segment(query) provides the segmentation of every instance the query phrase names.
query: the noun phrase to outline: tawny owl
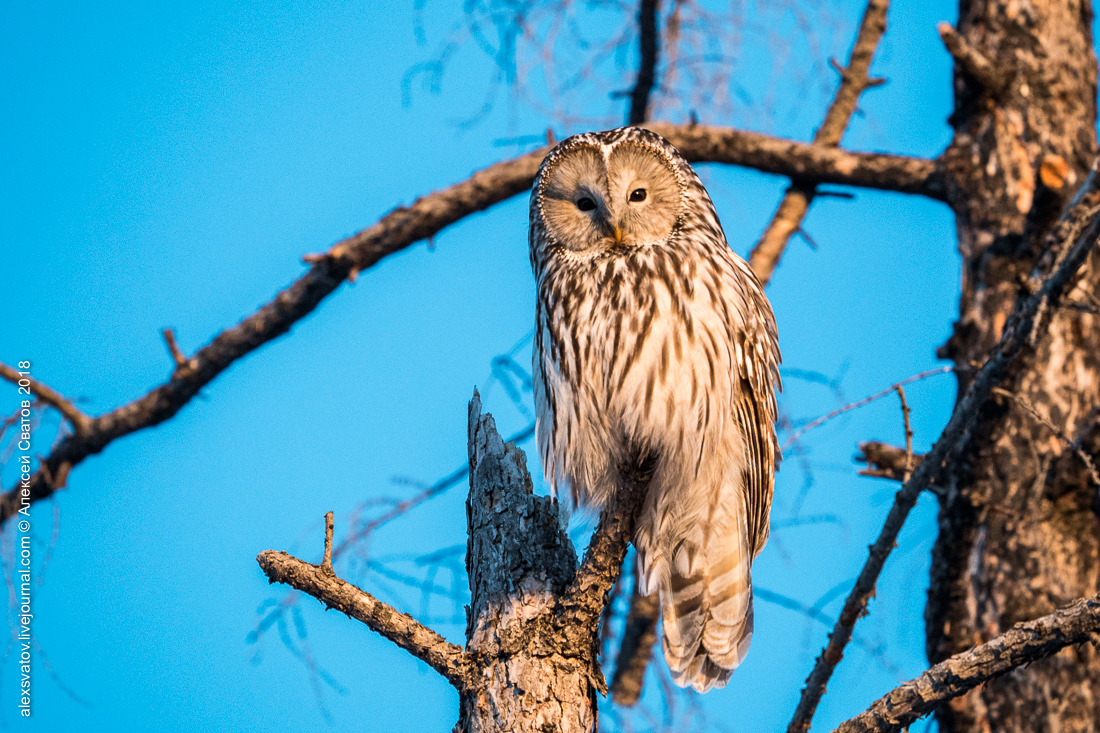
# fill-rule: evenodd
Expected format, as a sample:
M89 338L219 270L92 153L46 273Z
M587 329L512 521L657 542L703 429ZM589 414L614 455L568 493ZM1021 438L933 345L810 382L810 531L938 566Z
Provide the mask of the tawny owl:
M623 467L644 460L652 471L633 538L643 594L660 593L665 657L678 684L702 691L723 686L747 653L753 626L750 564L766 543L778 450L775 427L780 355L773 312L753 271L728 246L712 201L693 169L669 142L648 130L629 128L572 136L555 147L542 164L533 189L530 214L530 252L537 285L534 373L538 448L552 489L568 484L576 503L598 509L625 486Z

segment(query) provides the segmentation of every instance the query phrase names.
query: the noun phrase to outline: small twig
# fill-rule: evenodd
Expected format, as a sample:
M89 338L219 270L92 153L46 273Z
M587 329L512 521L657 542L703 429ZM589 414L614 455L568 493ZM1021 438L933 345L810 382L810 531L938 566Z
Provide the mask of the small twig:
M1078 441L1071 440L1065 433L1037 410L1024 396L1016 394L1002 388L998 387L992 390L994 393L1012 400L1040 424L1045 427L1068 447L1079 459L1088 471L1091 479L1096 487L1100 489L1100 473L1091 458Z
M334 525L334 514L330 510L325 516L325 530L324 553L323 560L321 566L322 571L330 574L335 575L332 564L332 552Z
M819 417L800 428L786 440L782 448L784 452L803 435L809 431L843 414L871 403L889 395L905 385L933 376L953 371L954 367L947 366L926 371L902 380L881 391L853 403L848 404Z
M900 383L896 388L900 400L903 417L905 444L905 459L902 482L908 481L912 472L914 456L912 446L913 433L910 422L910 409L907 402L903 386Z
M68 400L50 387L23 374L8 365L0 363L0 377L20 387L27 389L40 400L58 410L70 423L77 434L82 434L87 432L92 422L91 418L77 408Z
M1036 620L1018 624L1004 634L938 664L919 677L903 684L878 700L866 711L837 727L833 733L896 733L946 702L959 696L993 678L1007 673L1021 666L1047 658L1068 646L1093 641L1100 630L1100 594L1077 602Z
M161 332L167 348L174 361L177 370L182 368L187 365L188 360L178 346L173 329L169 328L163 328Z
M355 586L337 577L331 567L332 511L326 514L326 563L319 566L302 561L284 552L268 550L257 555L257 561L272 583L284 583L318 599L328 608L334 608L359 621L428 664L461 691L467 689L472 680L473 664L464 649L451 643L407 614L402 613Z
M972 46L947 22L942 22L936 27L947 50L959 66L989 92L996 93L1004 87L1007 81L1003 74L999 73L993 63L980 52Z

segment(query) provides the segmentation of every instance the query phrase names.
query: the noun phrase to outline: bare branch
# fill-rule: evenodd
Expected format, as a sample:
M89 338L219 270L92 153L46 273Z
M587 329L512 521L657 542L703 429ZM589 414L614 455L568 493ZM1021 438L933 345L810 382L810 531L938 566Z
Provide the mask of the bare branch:
M910 409L907 402L904 388L900 383L896 388L900 400L903 419L905 446L905 457L902 475L902 483L908 481L911 475L913 466L914 458L912 446L913 433L910 421Z
M1100 218L1097 214L1096 199L1100 194L1100 179L1094 162L1092 171L1072 206L1063 214L1063 221L1085 222L1080 236L1060 244L1054 253L1056 268L1035 293L1020 303L987 361L978 372L957 405L941 436L898 493L878 538L870 548L869 556L845 604L827 645L813 667L787 733L806 733L832 672L842 657L844 648L850 639L856 622L864 613L886 560L896 544L897 537L910 511L920 496L942 472L944 465L961 442L977 414L1019 353L1032 347L1033 334L1040 330L1043 318L1058 302L1100 236Z
M1002 635L936 665L919 677L903 684L875 702L868 710L837 727L833 733L894 733L902 730L946 701L959 696L991 679L1024 665L1044 659L1071 645L1094 641L1100 631L1100 594L1077 602L1034 621L1018 624Z
M409 207L400 207L383 217L377 224L335 245L327 254L308 256L311 266L307 273L235 327L223 331L174 372L170 380L136 400L89 421L87 426L59 443L28 482L29 502L42 500L64 485L60 479L74 466L120 437L161 423L173 416L202 389L235 361L285 333L345 281L392 254L437 234L447 226L529 189L548 148L544 147L523 156L487 167L464 181L419 199ZM885 154L853 153L725 128L655 124L649 127L671 140L690 161L734 164L809 180L873 187L943 199L943 183L934 161ZM0 524L10 517L21 507L21 488L0 495Z
M659 48L658 19L660 8L660 0L640 0L638 15L640 61L635 85L631 93L631 100L627 124L632 125L639 125L648 119L650 96L656 81L656 68L658 61Z
M182 368L187 364L187 358L182 352L177 343L173 329L169 328L164 328L161 332L167 348L174 362L177 369Z
M872 80L868 74L874 53L885 31L889 0L869 0L858 33L850 54L848 66L844 69L834 64L841 76L839 87L820 128L816 131L813 143L838 147L863 91L879 84L882 80ZM768 283L792 235L799 231L816 192L816 184L794 180L784 195L769 225L750 254L750 264L763 284Z
M470 684L473 666L466 652L406 614L402 613L355 586L337 577L328 562L319 566L304 562L284 552L268 550L258 554L257 561L272 583L283 583L317 598L328 608L334 608L359 621L428 664L461 691ZM331 560L332 512L326 514L326 559Z
M856 455L855 461L867 464L868 468L858 471L859 475L900 481L904 481L910 452L903 448L876 441L870 441L859 444L860 453ZM911 454L912 464L908 467L910 471L923 460L923 454ZM933 485L930 490L938 494L938 488Z
M18 386L23 386L43 402L58 410L70 423L77 434L82 434L88 430L91 419L56 391L44 384L22 374L8 365L0 363L0 377Z
M636 580L630 608L615 664L611 687L613 701L619 706L632 707L638 703L643 688L646 670L653 655L653 649L657 639L657 625L660 611L657 593L647 597L639 592L640 583Z
M1003 88L1008 81L997 69L993 62L972 46L947 22L938 23L937 29L947 50L961 69L972 77L989 92L995 93Z

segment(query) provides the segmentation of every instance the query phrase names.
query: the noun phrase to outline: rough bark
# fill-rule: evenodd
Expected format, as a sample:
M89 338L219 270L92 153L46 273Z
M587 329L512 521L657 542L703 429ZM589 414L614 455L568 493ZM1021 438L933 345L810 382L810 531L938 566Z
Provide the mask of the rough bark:
M564 595L576 572L576 553L558 516L559 507L551 498L534 496L523 452L513 444L504 444L490 415L481 416L478 396L470 404L469 447L471 489L467 503L469 537L467 562L472 601L468 612L467 651L481 660L478 684L461 697L460 729L471 733L485 731L560 731L571 733L595 730L596 712L592 674L591 645L580 644L578 649L563 649L551 623L559 598Z
M1000 676L1015 672L1025 665L1036 663L1074 645L1095 644L1100 637L1100 595L1080 601L1034 621L1018 624L1003 635L938 664L919 677L901 685L871 705L868 710L836 728L834 733L895 733L904 729L945 702Z
M956 214L963 274L959 317L952 337L939 353L959 367L960 393L999 336L1034 271L1051 266L1043 257L1047 235L1096 152L1096 64L1091 33L1092 7L1084 0L963 0L957 33L940 29L956 62L954 140L942 158L949 202ZM1095 314L1058 307L1025 363L1018 363L1004 386L1016 398L996 398L983 407L960 460L953 463L943 478L938 540L935 545L926 619L930 660L938 662L997 636L1016 623L1096 593L1100 574L1100 520L1097 513L1097 492L1084 471L1063 471L1073 452L1043 422L1050 423L1069 436L1084 435L1096 421L1100 395L1100 321ZM1100 731L1100 657L1092 647L1077 647L994 680L941 708L937 716L943 731ZM1100 284L1100 263L1094 251L1068 301L1081 301Z

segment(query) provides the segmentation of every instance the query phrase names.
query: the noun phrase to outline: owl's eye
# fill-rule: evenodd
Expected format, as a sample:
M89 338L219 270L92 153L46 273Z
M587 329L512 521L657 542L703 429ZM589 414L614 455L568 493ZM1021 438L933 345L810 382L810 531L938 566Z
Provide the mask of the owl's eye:
M645 188L640 188L632 191L629 196L629 201L633 203L645 201L647 194Z
M578 209L585 212L593 210L596 208L596 203L590 198L584 197L576 200L576 205Z

